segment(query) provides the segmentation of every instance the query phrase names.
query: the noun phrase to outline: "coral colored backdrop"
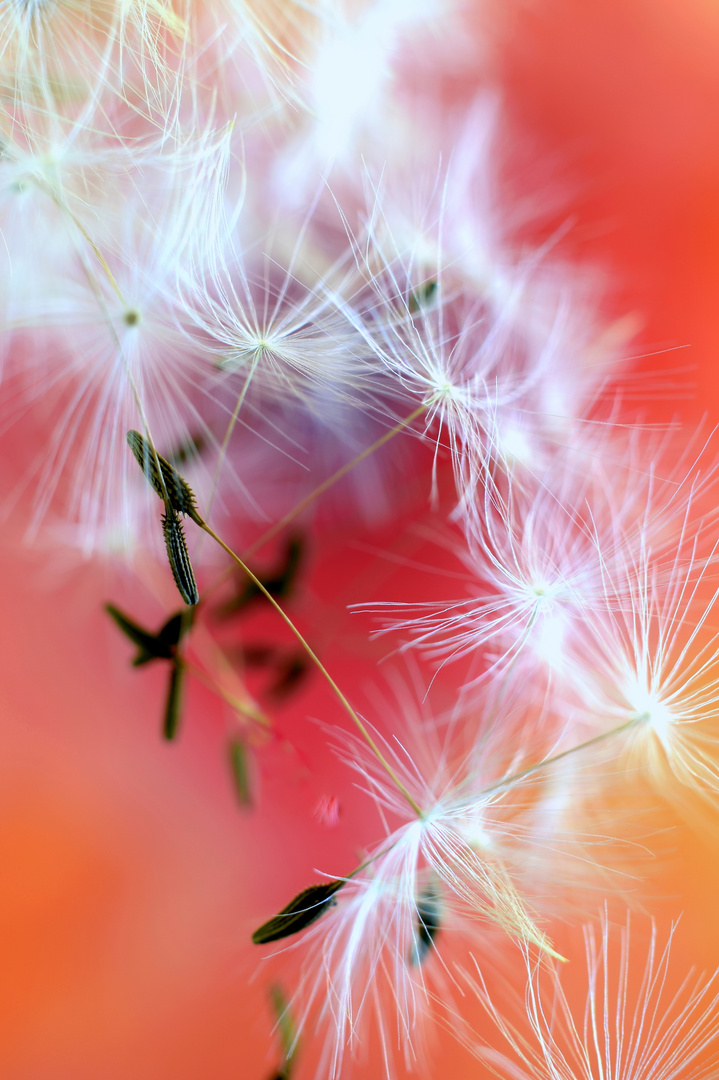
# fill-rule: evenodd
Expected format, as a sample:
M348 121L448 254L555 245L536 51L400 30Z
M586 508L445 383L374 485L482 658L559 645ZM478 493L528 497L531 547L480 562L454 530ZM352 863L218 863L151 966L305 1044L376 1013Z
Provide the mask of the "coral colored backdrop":
M305 884L321 842L324 868L340 864L369 834L345 775L323 748L323 738L304 716L326 715L330 700L312 682L281 719L288 731L304 724L308 769L301 781L286 780L281 761L259 779L262 811L252 818L237 807L222 758L223 712L201 688L191 689L181 742L171 747L161 744L157 728L161 682L152 671L134 674L100 605L128 594L130 578L102 565L65 569L53 554L22 552L12 521L3 540L1 596L0 765L0 1075L5 1080L261 1080L271 1075L275 1058L264 976L247 944L250 931L274 904ZM629 0L552 1L478 8L478 25L500 36L495 58L509 116L524 140L526 191L532 192L535 174L557 186L558 220L574 215L564 248L603 269L614 293L607 306L642 318L637 369L646 375L627 390L628 410L641 390L644 419L719 420L719 145L716 122L719 106L719 14L712 3ZM672 853L641 890L649 910L666 917L685 909L676 957L711 968L719 963L719 929L714 910L719 888L716 847L673 822ZM317 591L363 571L362 546L383 542L369 531L355 541L331 531L312 556ZM483 1070L448 1040L426 1071L432 1077L475 1078ZM332 831L312 813L322 796L340 798L343 829ZM368 655L333 671L351 686L366 674ZM270 839L291 826L281 867L269 862Z

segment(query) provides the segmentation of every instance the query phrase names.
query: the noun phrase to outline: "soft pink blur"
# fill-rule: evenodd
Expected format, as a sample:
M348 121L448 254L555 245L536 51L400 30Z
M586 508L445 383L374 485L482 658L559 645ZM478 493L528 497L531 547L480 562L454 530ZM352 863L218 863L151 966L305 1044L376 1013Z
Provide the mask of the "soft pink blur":
M229 718L208 691L191 689L180 742L168 747L158 738L163 673L129 670L131 651L101 610L107 599L131 608L132 580L89 565L65 575L48 555L27 555L8 539L3 550L0 708L3 754L0 763L0 924L4 944L0 974L0 1074L9 1080L170 1080L265 1080L277 1060L264 972L251 982L258 963L247 941L253 926L307 883L314 869L342 871L358 845L374 837L364 806L307 716L329 717L331 700L312 683L280 717L286 740L268 750L256 784L259 805L253 817L237 806L223 756ZM539 161L543 176L558 177L565 215L576 219L565 249L604 268L616 286L615 313L638 312L645 323L637 352L662 353L639 360L648 418L719 416L719 143L717 139L719 16L711 3L646 3L641 0L554 0L521 4L499 16L497 62L511 122L528 147L526 191L532 191L532 163ZM686 910L675 967L719 964L719 927L714 913L719 881L715 852L679 825L672 841L678 852L645 888L649 907L664 917ZM313 555L319 627L322 595L332 598L369 564L350 540L382 546L383 535L329 538ZM372 652L353 647L346 653L335 644L326 656L338 681L349 687L368 679ZM479 1076L479 1067L449 1042L426 1073L458 1079ZM675 371L676 393L652 401L653 372ZM333 828L316 808L335 799L340 819ZM484 5L478 5L478 34L494 23ZM137 594L148 620L159 622L163 615Z

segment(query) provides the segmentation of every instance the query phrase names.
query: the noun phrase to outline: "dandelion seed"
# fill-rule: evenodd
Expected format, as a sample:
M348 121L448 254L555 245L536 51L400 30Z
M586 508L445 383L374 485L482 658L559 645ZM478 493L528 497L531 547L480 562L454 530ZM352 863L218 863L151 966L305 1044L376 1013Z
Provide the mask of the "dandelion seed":
M556 865L557 833L534 825L534 782L550 762L535 757L496 725L489 725L483 739L475 734L469 753L462 743L467 733L455 716L447 737L436 723L411 724L389 745L379 739L386 760L421 809L420 817L409 820L409 803L378 762L355 737L344 738L338 752L375 800L384 820L405 820L368 851L363 865L349 875L334 908L307 928L307 934L290 946L306 952L300 985L292 999L301 1033L313 1024L326 1033L319 1076L343 1077L344 1059L364 1044L370 1015L381 1042L386 1077L393 1077L393 1053L399 1051L407 1066L422 1059L422 1022L437 1013L464 1043L469 1035L462 1014L453 1010L460 975L450 970L447 954L458 931L471 936L486 951L500 930L519 941L528 954L548 961L557 954L531 915L531 894L522 895L515 882L532 878L525 865L535 857L535 845L540 845L546 864ZM551 880L549 865L544 866L545 875Z
M319 1075L337 1078L344 1075L344 1057L362 1046L371 1011L374 1015L385 1059L383 1075L392 1076L392 1047L401 1039L401 1051L408 1064L416 1054L415 1043L422 1038L420 1021L428 1010L428 996L423 982L424 970L410 964L416 913L414 895L406 890L416 887L416 851L412 843L399 844L372 862L372 875L361 874L348 881L336 907L312 927L296 947L306 949L307 959L299 988L292 998L296 1013L298 1031L304 1034L313 1018L316 1026L326 1034Z
M134 666L140 666L157 659L172 659L176 642L172 643L163 639L160 635L150 633L131 620L111 604L107 604L105 609L125 635L138 647L138 653L132 662Z
M299 268L295 276L294 255L286 271L272 264L251 276L244 259L229 249L212 269L212 281L192 286L185 306L205 345L208 341L222 373L240 380L231 428L242 411L253 407L253 396L263 394L268 398L317 411L326 424L328 402L358 407L363 392L369 398L378 370L371 353L350 321L340 298L348 287L343 281L347 271L330 268L322 278L310 269L308 283L301 279ZM341 282L333 288L327 283L336 277ZM297 241L298 252L302 251L301 236Z
M522 656L526 672L535 675L563 677L572 655L567 639L581 632L586 610L602 598L604 567L621 557L622 548L616 537L618 522L608 515L602 518L604 507L593 495L594 482L591 476L582 481L566 473L553 489L542 488L525 494L510 481L505 499L498 499L496 490L485 488L476 506L463 508L465 538L453 547L474 578L467 599L427 602L372 604L371 609L410 617L396 617L381 633L404 631L410 635L402 650L420 649L425 656L442 663L471 658L466 686L473 687L509 669ZM595 523L593 511L602 519L602 533ZM562 463L556 462L554 471L560 473Z
M185 670L185 664L178 652L179 643L192 624L192 611L184 611L170 617L155 635L140 626L109 603L105 609L125 635L137 646L139 651L133 662L133 666L140 666L156 660L170 660L170 671L163 722L163 735L169 741L176 737L181 714L182 694Z
M184 533L180 519L174 509L168 507L162 518L162 525L168 559L176 585L185 603L191 606L199 603L199 595L185 540Z
M717 806L719 798L719 769L716 758L717 733L719 729L719 634L711 627L719 597L709 584L717 549L701 560L696 550L702 524L687 521L685 535L680 538L669 563L641 548L622 576L606 574L604 602L588 614L584 635L574 644L579 662L573 666L575 697L587 720L596 726L633 721L626 742L629 761L645 770L661 795L692 812Z
M168 741L174 740L178 733L182 707L182 697L186 667L181 658L176 656L172 663L168 687L163 724L163 736Z
M346 884L335 908L308 930L306 937L295 946L307 952L301 983L294 997L298 1030L303 1034L312 1022L325 1036L319 1074L335 1079L344 1075L345 1058L366 1049L365 1037L371 1020L380 1040L384 1065L382 1076L394 1077L394 1055L401 1055L407 1068L423 1059L424 1022L430 1018L435 992L450 1007L454 986L440 957L435 965L414 963L417 952L417 897L422 895L428 871L418 868L422 858L418 850L421 828L413 825L388 837L386 845L367 858L368 873L357 872ZM453 1022L462 1027L461 1017L453 1015ZM440 989L430 989L429 979Z
M153 634L130 619L112 604L106 604L105 609L125 635L138 647L138 653L132 662L134 666L140 666L157 659L173 659L176 653L176 649L181 639L189 630L192 624L192 612L181 612L169 618L157 633Z
M122 141L116 132L106 132L107 118L99 107L84 114L84 124L62 124L45 139L28 140L31 153L14 146L10 162L0 162L0 173L25 171L32 182L25 213L4 206L0 191L0 220L12 269L7 305L10 328L20 330L26 347L13 350L6 367L16 386L11 419L40 401L54 412L52 422L45 422L43 453L31 465L37 479L33 532L52 509L61 513L59 529L76 537L87 555L99 546L128 551L137 545L139 520L147 506L141 488L131 482L129 460L123 450L128 427L152 432L157 445L178 446L191 428L212 440L205 405L214 403L213 370L202 344L187 339L178 285L183 266L202 260L198 245L213 246L229 148L227 129L221 134L200 126L190 135L180 130L175 116L165 118L163 135ZM23 220L31 219L48 261L41 260L46 277L39 282L26 256L33 248L23 233ZM9 237L4 222L12 223Z
M300 893L274 917L264 924L253 933L252 940L254 944L265 944L300 932L324 915L333 902L333 897L346 883L345 878L319 885L311 886Z
M425 726L423 730L407 726L401 742L387 744L379 740L386 758L422 813L389 835L384 847L396 846L397 852L387 866L403 866L402 895L412 911L410 942L414 941L416 918L425 888L434 890L442 911L451 908L456 915L501 928L505 932L553 956L552 945L534 921L528 899L519 894L512 869L522 862L517 850L531 843L532 831L529 820L514 820L508 805L515 791L523 791L522 749L510 752L499 725L490 726L484 738L476 736L476 744L463 752ZM388 784L387 774L352 735L336 748L341 759L357 774L383 814L407 820L409 803L397 786ZM411 955L408 942L405 960Z
M127 432L127 442L143 472L157 494L175 514L181 513L191 517L194 522L201 527L204 523L196 508L195 497L189 486L170 462L154 451L144 436L134 430Z

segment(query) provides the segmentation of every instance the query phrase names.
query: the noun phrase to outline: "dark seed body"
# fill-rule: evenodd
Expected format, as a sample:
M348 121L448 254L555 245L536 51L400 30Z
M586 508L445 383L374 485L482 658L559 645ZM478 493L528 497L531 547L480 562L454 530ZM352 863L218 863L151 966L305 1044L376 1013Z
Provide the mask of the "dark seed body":
M297 933L309 926L324 914L334 902L334 895L346 882L343 878L319 885L311 886L300 893L280 912L254 932L251 940L256 944L265 944Z
M134 666L140 666L156 660L172 660L181 639L189 630L192 624L192 610L186 609L170 617L156 634L137 624L112 604L106 604L105 609L128 639L138 647L138 653L132 662Z
M418 964L422 962L434 944L436 936L440 929L440 905L438 892L435 886L428 885L417 900L417 921L413 953L413 961Z
M154 634L146 630L130 619L112 604L106 604L105 609L129 640L133 642L138 648L138 653L133 662L133 666L139 666L158 659L172 659L177 641L164 640L160 635Z
M239 740L231 740L229 748L229 754L230 766L240 804L244 807L251 805L251 800L250 784L247 755L247 750L244 743Z
M177 513L185 514L201 527L204 523L197 510L194 495L188 484L178 473L172 464L160 455L154 453L148 441L138 431L130 430L126 436L129 447L148 480L160 498Z
M187 605L196 605L200 599L193 571L188 552L181 522L176 512L169 508L161 520L168 558L175 582L182 597Z
M180 658L175 658L172 665L168 687L165 711L163 722L163 735L166 740L171 741L176 738L178 732L182 707L182 697L185 667Z

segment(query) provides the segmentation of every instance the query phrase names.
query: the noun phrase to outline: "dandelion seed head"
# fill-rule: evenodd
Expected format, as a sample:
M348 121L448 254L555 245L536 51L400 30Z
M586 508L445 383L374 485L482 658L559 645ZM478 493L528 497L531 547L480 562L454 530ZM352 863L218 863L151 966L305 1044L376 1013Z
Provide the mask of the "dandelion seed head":
M669 559L642 548L643 529L626 563L617 563L611 574L605 571L604 597L587 612L582 633L573 644L577 662L576 698L587 719L602 727L613 723L626 725L626 752L636 775L639 767L660 794L681 809L706 811L717 806L719 775L714 752L719 714L718 639L714 624L718 593L709 589L716 550L714 546L708 558L696 554L702 535L702 521L692 521L687 505L684 529Z
M654 733L665 746L671 738L671 730L674 724L674 719L670 708L663 702L659 693L638 679L629 680L623 689L623 695L631 708L646 724Z
M229 372L255 371L254 380L264 387L284 385L285 391L291 393L293 377L304 378L317 387L324 386L333 381L343 364L342 345L320 325L307 324L303 319L293 320L288 317L283 325L256 325L242 313L237 312L237 322L231 337L227 334L227 351L220 357L219 368ZM218 337L223 332L218 328Z
M231 244L218 258L210 281L187 297L187 315L216 357L217 369L239 378L229 389L237 392L237 408L252 408L259 395L312 407L314 401L323 403L325 421L330 419L326 407L332 399L356 406L361 403L363 393L371 392L377 365L372 362L369 350L347 316L340 297L335 296L325 280L303 256L302 233L289 264L265 256L262 260L237 254Z
M528 668L562 673L570 664L573 642L582 636L586 610L601 603L603 595L603 566L620 557L621 549L616 537L616 519L608 514L593 522L592 478L562 471L561 461L556 460L550 478L555 486L525 483L508 474L500 482L479 480L457 512L463 521L465 534L455 548L470 574L466 598L440 602L387 604L395 616L405 608L407 618L397 617L392 629L409 631L411 636L402 649L418 649L431 659L444 663L471 658L468 687L499 676L523 654Z

